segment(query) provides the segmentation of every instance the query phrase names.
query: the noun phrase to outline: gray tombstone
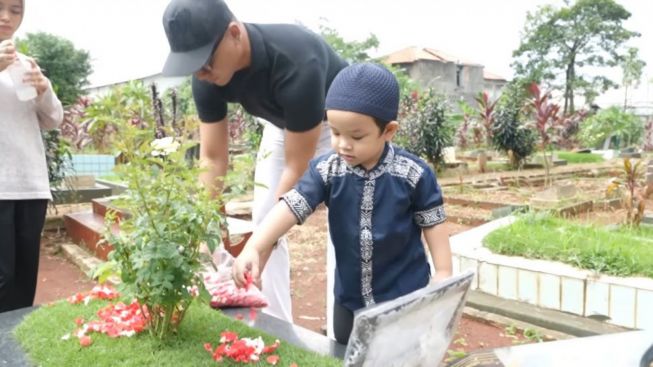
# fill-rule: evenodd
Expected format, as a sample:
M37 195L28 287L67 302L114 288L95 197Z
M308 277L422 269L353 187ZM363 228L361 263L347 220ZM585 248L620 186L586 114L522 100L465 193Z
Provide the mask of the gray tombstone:
M466 272L436 284L428 286L396 299L362 309L356 312L353 328L345 355L344 366L376 367L429 366L436 366L440 364L454 335L455 330L463 310L467 295L474 273Z

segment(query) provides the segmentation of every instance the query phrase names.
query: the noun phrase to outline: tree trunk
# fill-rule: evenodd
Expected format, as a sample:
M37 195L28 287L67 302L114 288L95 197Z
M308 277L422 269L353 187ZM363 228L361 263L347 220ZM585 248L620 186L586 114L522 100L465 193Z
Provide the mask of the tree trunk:
M623 112L626 112L627 108L627 102L628 90L628 86L625 86L624 89L624 99Z
M575 109L574 104L574 94L573 87L575 80L575 56L572 56L570 61L567 67L566 73L565 90L564 97L565 99L564 104L563 115L567 115L573 113Z

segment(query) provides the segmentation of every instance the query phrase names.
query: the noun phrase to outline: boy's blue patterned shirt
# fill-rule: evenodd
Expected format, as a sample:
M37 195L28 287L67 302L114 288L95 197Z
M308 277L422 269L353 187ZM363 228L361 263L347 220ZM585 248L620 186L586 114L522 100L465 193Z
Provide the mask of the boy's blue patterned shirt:
M333 151L311 161L309 168L295 187L282 197L301 224L323 201L328 208L329 230L336 256L335 291L336 302L353 311L376 303L394 299L427 285L430 277L430 272L421 238L422 228L440 224L446 219L443 207L443 197L434 173L424 161L400 148L387 144L379 163L369 172L359 166L351 167Z

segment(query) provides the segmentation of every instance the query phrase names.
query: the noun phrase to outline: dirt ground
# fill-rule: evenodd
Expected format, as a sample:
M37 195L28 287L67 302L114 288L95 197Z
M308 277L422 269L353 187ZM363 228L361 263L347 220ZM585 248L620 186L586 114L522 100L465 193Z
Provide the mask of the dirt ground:
M35 301L35 305L44 304L67 297L75 293L90 290L94 285L79 268L62 256L59 245L64 241L71 242L65 238L65 233L59 233L55 231L46 231L41 242L41 247L38 280Z

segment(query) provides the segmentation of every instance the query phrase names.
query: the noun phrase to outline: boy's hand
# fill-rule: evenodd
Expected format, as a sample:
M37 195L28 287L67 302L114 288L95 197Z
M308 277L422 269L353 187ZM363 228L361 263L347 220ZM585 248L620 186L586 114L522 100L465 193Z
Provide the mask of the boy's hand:
M259 267L260 261L258 251L245 247L238 257L236 258L232 267L232 277L237 287L241 288L243 287L247 287L253 282L260 285L260 278L259 280L260 271Z
M0 42L0 72L4 70L17 59L17 56L14 44L11 40L7 40Z

